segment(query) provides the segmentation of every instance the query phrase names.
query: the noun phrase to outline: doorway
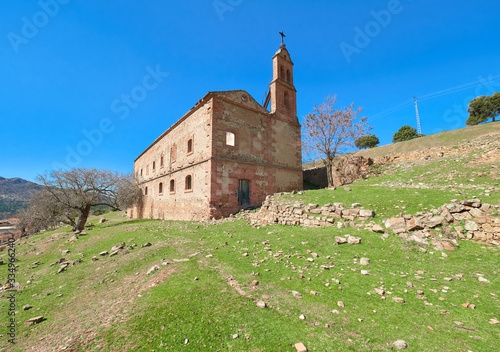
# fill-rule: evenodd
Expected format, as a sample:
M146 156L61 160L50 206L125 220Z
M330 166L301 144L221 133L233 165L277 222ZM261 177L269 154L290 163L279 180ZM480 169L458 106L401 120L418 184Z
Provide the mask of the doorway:
M239 180L238 205L242 206L246 206L250 205L250 188L249 190L250 185L250 181L248 180Z

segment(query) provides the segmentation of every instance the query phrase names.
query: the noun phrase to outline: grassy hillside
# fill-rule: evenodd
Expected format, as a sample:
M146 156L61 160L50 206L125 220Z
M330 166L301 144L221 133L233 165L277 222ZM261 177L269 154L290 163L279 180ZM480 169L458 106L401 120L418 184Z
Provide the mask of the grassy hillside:
M403 142L389 144L384 146L363 150L343 155L338 155L335 159L340 160L347 156L356 155L373 158L401 153L408 153L438 147L444 147L457 146L480 137L493 136L497 136L500 140L500 121L483 124L450 131L447 131ZM304 164L304 169L324 166L321 161Z
M7 294L3 292L0 309L3 313L0 351L295 351L294 345L300 341L311 351L386 351L397 339L406 341L409 351L497 351L500 334L500 324L489 323L500 318L500 248L462 240L457 251L443 253L429 247L425 253L413 242L405 242L395 234L385 237L362 228L308 228L279 226L251 227L243 220L207 223L143 220L128 220L119 213L109 213L104 224L92 217L93 227L75 241L69 227L43 233L17 242L17 345L7 343ZM482 151L475 150L466 154L374 166L373 176L350 185L351 192L342 187L335 190L314 190L280 196L284 203L360 203L362 207L376 211L375 223L380 224L388 217L431 210L455 199L469 199L475 196L490 204L500 204L500 177L497 164L478 161ZM363 238L359 245L335 245L335 237L349 234ZM38 315L46 320L26 328L23 323ZM124 248L112 256L99 254L123 243ZM0 278L6 283L7 265L0 265ZM371 259L368 266L359 265L362 256ZM68 268L59 273L61 262L69 262ZM382 297L374 291L380 287L387 293ZM259 299L267 304L266 309L256 306ZM479 273L491 282L485 283L478 280ZM404 303L396 303L392 297L404 298ZM467 302L473 304L475 309L462 307ZM303 298L296 298L291 291L297 291ZM8 254L4 251L0 256L5 262ZM23 311L25 305L33 307Z
M390 144L388 145L361 151L354 153L357 155L361 155L367 157L375 157L389 155L397 153L406 153L429 148L440 147L447 147L461 144L483 136L489 136L496 135L500 139L500 121L489 123L467 127L460 129L442 132L408 141Z

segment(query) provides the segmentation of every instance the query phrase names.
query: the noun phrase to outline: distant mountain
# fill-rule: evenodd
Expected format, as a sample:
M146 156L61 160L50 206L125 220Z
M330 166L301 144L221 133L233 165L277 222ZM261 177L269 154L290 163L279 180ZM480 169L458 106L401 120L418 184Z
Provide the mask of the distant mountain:
M15 217L21 210L26 208L32 195L42 188L42 186L32 182L19 178L14 178L8 179L0 176L0 219Z

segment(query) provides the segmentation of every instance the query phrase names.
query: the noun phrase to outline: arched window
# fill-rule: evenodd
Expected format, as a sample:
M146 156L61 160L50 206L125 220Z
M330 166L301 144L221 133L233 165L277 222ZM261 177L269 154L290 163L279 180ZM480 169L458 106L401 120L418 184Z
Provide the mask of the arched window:
M144 195L148 195L148 187L145 187L144 191Z
M140 175L142 178L143 174L143 169L141 169L140 171Z
M291 74L290 70L287 70L287 82L291 82Z
M192 190L192 177L191 175L187 175L185 179L185 190Z
M284 79L284 70L283 66L280 66L280 78Z
M160 194L163 193L163 184L161 181L159 184L159 192Z
M170 191L171 193L175 192L175 182L172 178L172 180L170 180Z
M187 145L187 152L188 154L193 152L193 140L192 138L188 140Z
M285 108L289 108L289 94L286 90L284 93L284 104Z
M163 154L160 159L160 167L161 169L164 165L164 159Z
M152 166L153 173L155 170L155 161L153 161Z

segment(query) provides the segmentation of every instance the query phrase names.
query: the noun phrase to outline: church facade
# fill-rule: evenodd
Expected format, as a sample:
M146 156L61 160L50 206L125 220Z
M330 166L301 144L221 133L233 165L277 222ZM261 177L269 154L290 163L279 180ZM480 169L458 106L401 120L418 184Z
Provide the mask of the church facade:
M127 210L129 217L180 220L199 220L225 217L252 206L260 206L268 194L302 189L301 128L297 117L296 90L293 83L293 64L284 43L273 58L273 79L269 88L270 112L243 90L209 92L189 111L150 145L134 162L134 174L144 192L142 202Z

